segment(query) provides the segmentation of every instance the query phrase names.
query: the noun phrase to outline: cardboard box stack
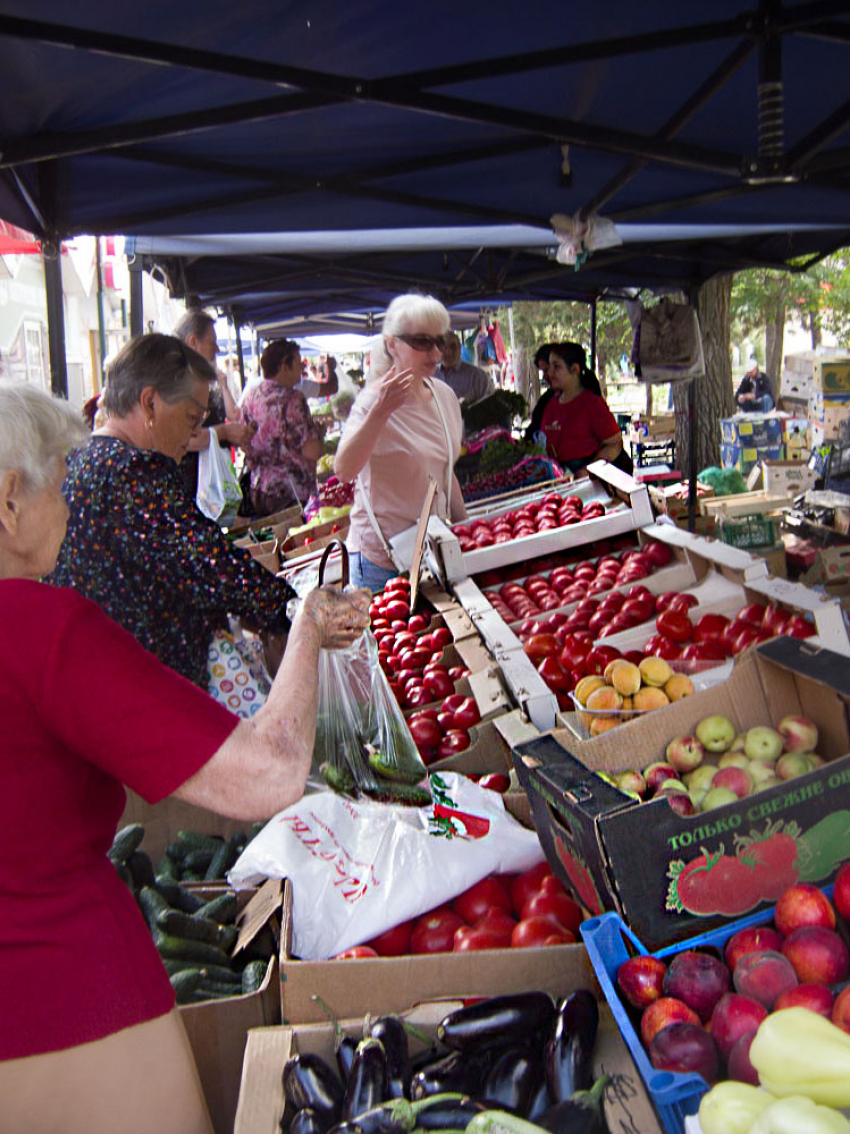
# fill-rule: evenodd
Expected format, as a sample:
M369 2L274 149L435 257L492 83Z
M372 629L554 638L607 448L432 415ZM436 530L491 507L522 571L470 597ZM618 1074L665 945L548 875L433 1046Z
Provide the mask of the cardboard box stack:
M786 355L780 381L779 395L784 402L797 402L805 406L813 387L812 382L814 361L817 356L813 350Z
M785 456L783 437L783 419L779 414L741 414L720 420L721 444L721 465L725 468L735 468L745 476L758 463L764 460L783 460Z
M850 357L837 358L818 358L814 359L812 386L808 400L808 414L811 448L838 439L839 423L850 415Z

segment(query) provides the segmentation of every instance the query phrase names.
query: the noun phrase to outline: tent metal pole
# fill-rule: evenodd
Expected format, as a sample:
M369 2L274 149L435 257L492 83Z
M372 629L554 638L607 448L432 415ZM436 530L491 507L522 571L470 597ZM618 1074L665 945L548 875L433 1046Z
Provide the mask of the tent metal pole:
M53 395L68 400L67 366L65 348L65 334L63 296L61 272L61 240L57 239L45 240L42 245L42 256L44 269L51 389Z
M688 531L694 534L696 525L697 491L697 420L698 402L697 387L698 377L694 377L689 381L687 398L688 412L688 445L689 449L688 472L689 491L688 496ZM688 301L694 308L698 307L699 286L688 288Z
M132 339L143 334L144 330L142 272L143 271L141 261L134 258L128 265L130 286L130 333Z
M244 357L241 336L241 321L237 313L234 310L231 314L231 319L235 332L237 361L240 379L240 390L244 392L245 386Z
M597 297L594 296L590 302L590 367L595 374L597 371Z

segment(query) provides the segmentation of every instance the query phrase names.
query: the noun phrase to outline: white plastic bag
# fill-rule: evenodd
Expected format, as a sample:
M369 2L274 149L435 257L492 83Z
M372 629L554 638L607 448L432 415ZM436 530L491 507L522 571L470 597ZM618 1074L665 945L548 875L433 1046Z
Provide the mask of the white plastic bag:
M522 872L545 859L536 832L525 828L505 811L502 797L453 772L430 776L433 803L430 807L416 808L350 800L326 790L312 794L276 815L247 847L227 877L236 888L252 885L265 878L289 878L293 888L293 953L304 959L323 959L369 939L400 923L447 902L492 872Z
M219 445L214 430L210 430L210 444L199 452L198 481L196 500L198 506L204 515L223 526L229 527L234 523L242 498L242 494L228 450Z
M699 377L705 373L705 363L698 314L692 306L675 302L669 297L664 297L660 303L650 308L641 307L629 311L630 320L636 328L632 354L637 375L643 382L652 383L677 381Z

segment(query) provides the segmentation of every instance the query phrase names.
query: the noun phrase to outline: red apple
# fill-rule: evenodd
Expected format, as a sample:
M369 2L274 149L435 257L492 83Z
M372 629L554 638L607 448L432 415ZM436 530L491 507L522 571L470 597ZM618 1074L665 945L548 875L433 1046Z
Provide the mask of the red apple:
M823 985L807 983L801 984L782 993L773 1004L773 1012L792 1007L803 1007L820 1014L830 1019L833 1006L834 996L831 990Z
M749 1084L755 1087L760 1085L758 1074L751 1062L749 1056L750 1047L756 1034L756 1029L740 1036L733 1046L728 1056L727 1063L727 1072L729 1079Z
M818 740L818 729L814 722L803 716L790 715L783 718L777 726L777 731L782 737L786 751L800 751L809 752L814 751Z
M637 955L622 963L617 972L617 984L624 997L635 1007L643 1008L662 997L663 982L667 966L659 959L650 955Z
M665 752L667 762L679 773L686 773L693 770L701 764L704 757L705 751L702 744L693 736L688 735L676 738L668 743Z
M840 936L832 930L810 924L795 930L787 937L782 947L782 953L791 963L801 983L831 984L845 980L850 970L850 953Z
M775 929L764 926L742 928L738 931L727 941L724 954L726 963L733 974L737 964L744 955L766 951L781 951L782 937Z
M845 920L850 919L850 860L841 866L836 877L834 886L833 899L835 907Z
M682 1001L672 997L663 996L649 1004L643 1011L640 1021L640 1031L643 1042L648 1046L652 1040L661 1030L674 1024L687 1022L699 1025L700 1021L696 1013Z
M831 1009L830 1017L832 1022L843 1031L850 1033L850 985L843 988L838 994Z
M678 774L676 770L670 763L660 762L655 762L643 770L643 773L649 793L654 793L661 785L665 781L669 779L678 779Z
M761 1022L768 1014L764 1005L750 997L734 993L727 993L718 1000L710 1019L709 1030L716 1042L724 1059L728 1057L735 1043L743 1036L756 1030Z
M770 1009L781 994L797 986L799 982L794 969L789 960L779 952L764 951L745 955L736 966L733 976L733 981L736 991L742 995L755 1000Z
M817 886L807 883L797 883L786 890L777 901L774 913L774 922L777 930L785 936L802 927L815 926L833 930L836 924L835 912L828 898Z

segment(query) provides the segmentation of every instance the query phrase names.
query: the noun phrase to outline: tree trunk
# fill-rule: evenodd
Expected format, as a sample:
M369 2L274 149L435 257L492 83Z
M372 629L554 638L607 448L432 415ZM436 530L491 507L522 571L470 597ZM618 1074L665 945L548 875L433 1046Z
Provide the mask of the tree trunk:
M730 305L732 276L710 279L699 288L697 304L706 365L706 375L695 379L696 448L693 455L697 472L707 467L719 465L719 420L735 412L730 356ZM675 421L676 463L684 479L688 479L691 462L690 432L688 398L688 383L680 382L673 386Z
M772 379L776 397L778 397L782 369L784 342L784 326L786 315L786 307L783 299L778 299L772 318L766 325L766 350L765 369L768 376Z

